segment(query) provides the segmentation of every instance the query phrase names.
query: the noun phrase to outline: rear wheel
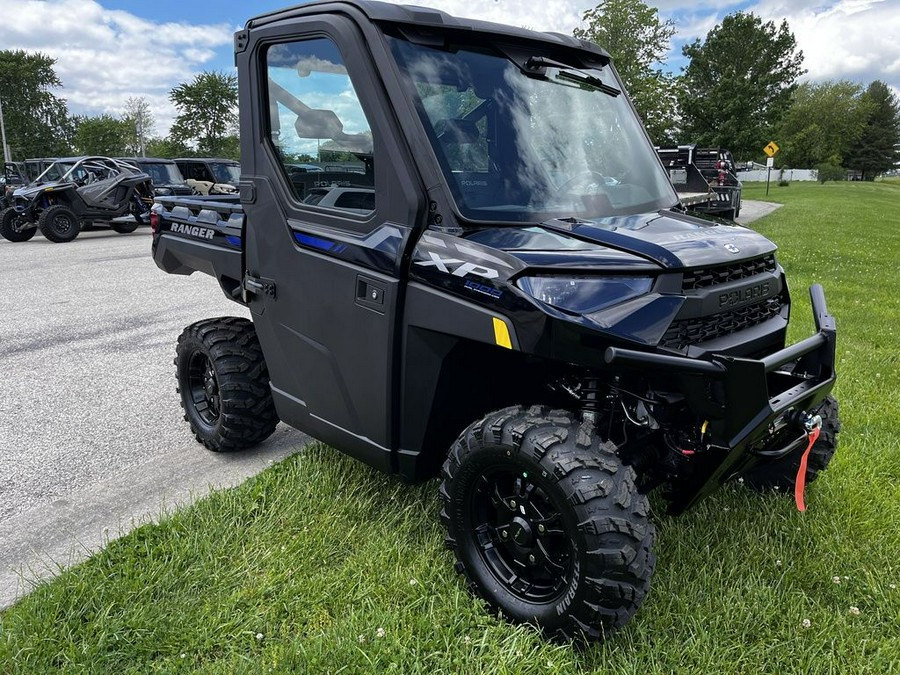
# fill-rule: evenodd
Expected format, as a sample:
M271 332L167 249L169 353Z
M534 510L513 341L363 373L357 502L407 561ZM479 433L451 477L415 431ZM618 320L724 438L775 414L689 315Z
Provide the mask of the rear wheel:
M821 433L809 453L806 475L806 485L812 482L827 468L837 449L837 436L841 428L838 401L829 395L812 413L822 416ZM807 447L803 446L786 456L776 461L761 464L742 474L744 484L757 491L777 490L792 493L794 488L801 459Z
M655 563L651 548L654 533L646 497L637 492L634 471L620 461L613 444L602 442L591 423L578 423L570 413L538 407L527 409L516 407L493 413L468 428L453 446L442 471L441 497L443 504L441 518L447 532L447 544L457 558L457 570L465 574L472 590L492 607L514 621L538 624L549 636L562 639L600 640L629 621L646 595Z
M136 222L118 222L114 223L111 223L111 228L116 232L122 234L126 234L134 232L138 228L139 224Z
M187 327L178 339L175 362L178 387L185 416L197 440L209 449L217 452L246 449L261 442L273 433L278 421L269 384L269 376L258 339L251 321L241 318L226 317L202 321Z
M64 243L72 241L78 236L80 229L80 221L76 214L68 206L57 204L48 207L41 212L38 221L38 227L45 238L55 243Z
M0 211L0 234L4 238L11 242L24 242L30 240L35 234L37 229L33 224L28 221L27 217L16 212L14 208L10 207Z

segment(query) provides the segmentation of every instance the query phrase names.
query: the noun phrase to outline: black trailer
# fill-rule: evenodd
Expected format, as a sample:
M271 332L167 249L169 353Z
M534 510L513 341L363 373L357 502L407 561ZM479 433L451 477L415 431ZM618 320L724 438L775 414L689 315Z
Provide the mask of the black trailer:
M731 152L721 148L698 148L693 145L682 145L674 148L657 148L657 154L666 169L684 207L688 210L696 213L713 215L733 220L740 215L742 192L742 186L737 177L735 165Z

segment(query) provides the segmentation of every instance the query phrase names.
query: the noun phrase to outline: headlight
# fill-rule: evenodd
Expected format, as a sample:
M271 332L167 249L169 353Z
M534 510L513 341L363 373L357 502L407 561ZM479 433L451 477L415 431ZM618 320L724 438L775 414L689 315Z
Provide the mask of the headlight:
M653 279L648 277L561 277L550 276L546 277L523 277L515 281L518 287L536 299L562 310L578 314L589 314L605 308L648 293L652 287Z
M172 195L173 193L172 189L169 188L159 187L154 189L154 191L157 196L161 196Z

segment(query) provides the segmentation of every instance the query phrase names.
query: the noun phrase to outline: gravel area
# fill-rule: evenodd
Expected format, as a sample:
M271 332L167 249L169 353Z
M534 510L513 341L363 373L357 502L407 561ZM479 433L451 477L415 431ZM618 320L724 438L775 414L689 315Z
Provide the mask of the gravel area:
M214 279L199 273L186 278L166 275L151 261L149 231L143 228L126 236L102 230L81 234L73 243L53 244L38 235L29 242L14 244L0 239L0 280L5 291L0 297L0 477L0 609L30 588L33 582L85 557L109 540L175 506L193 501L215 487L235 485L302 447L308 438L282 424L268 441L254 450L232 454L213 454L195 442L182 418L175 387L173 360L176 338L185 325L204 318L227 315L247 316L247 310L225 298Z

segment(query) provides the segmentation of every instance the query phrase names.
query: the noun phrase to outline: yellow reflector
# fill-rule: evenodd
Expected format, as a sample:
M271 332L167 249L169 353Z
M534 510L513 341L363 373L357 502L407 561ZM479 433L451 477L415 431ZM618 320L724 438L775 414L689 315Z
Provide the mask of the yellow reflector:
M493 324L495 336L495 341L497 345L508 349L512 349L511 339L510 337L509 330L506 324L502 319L494 317L493 320Z

